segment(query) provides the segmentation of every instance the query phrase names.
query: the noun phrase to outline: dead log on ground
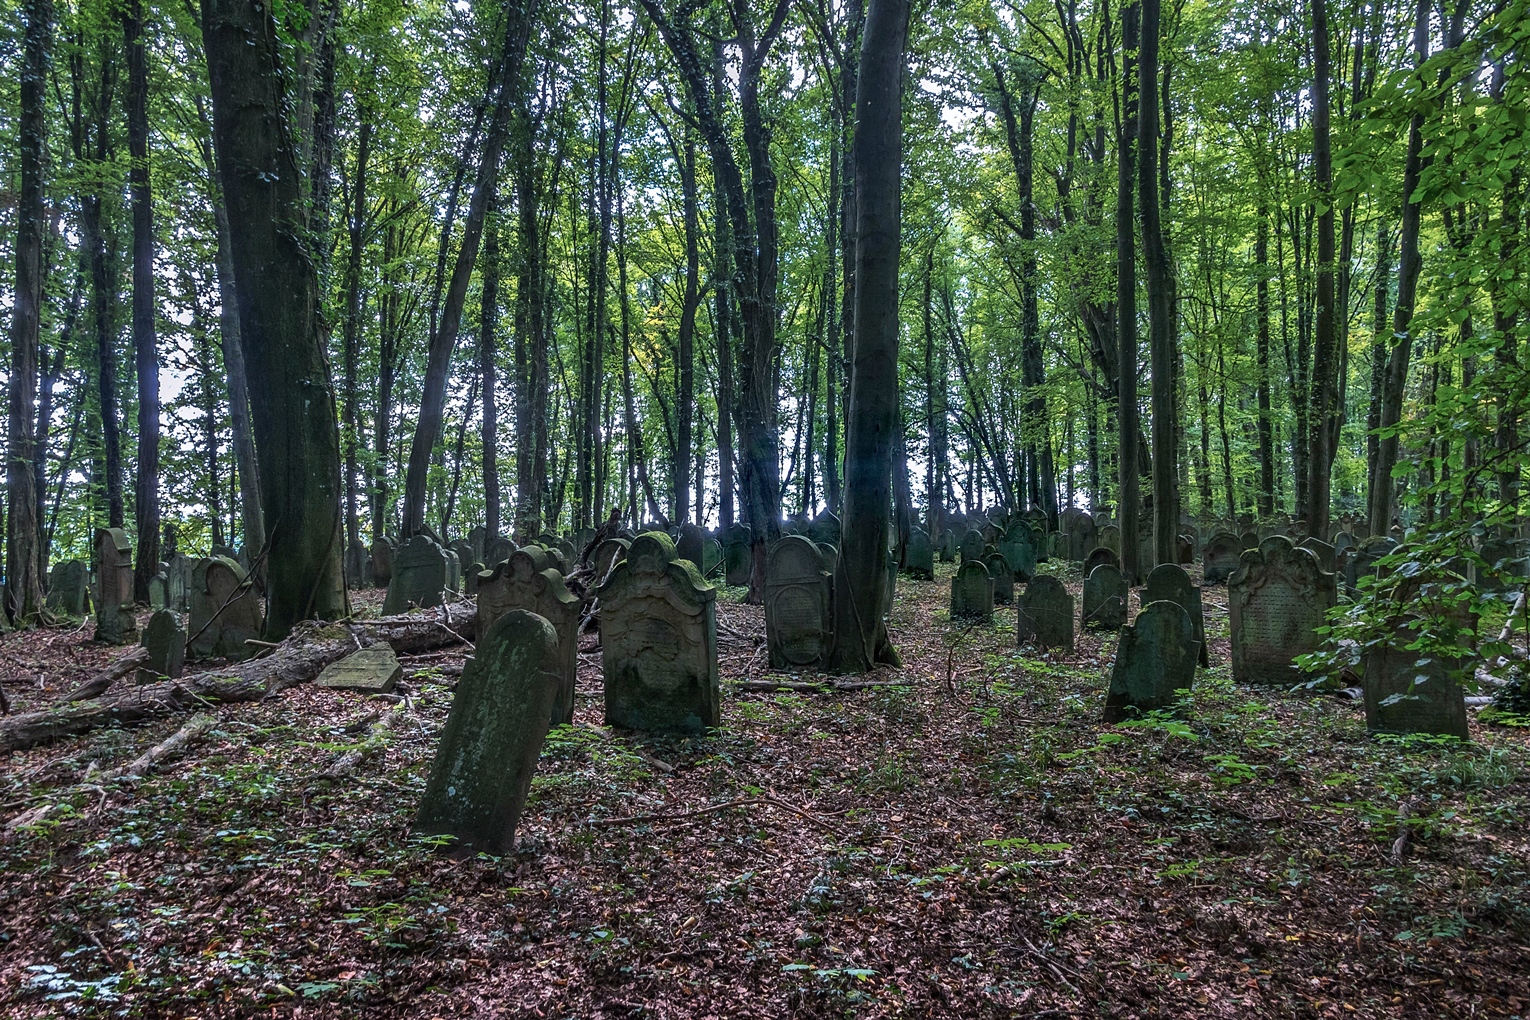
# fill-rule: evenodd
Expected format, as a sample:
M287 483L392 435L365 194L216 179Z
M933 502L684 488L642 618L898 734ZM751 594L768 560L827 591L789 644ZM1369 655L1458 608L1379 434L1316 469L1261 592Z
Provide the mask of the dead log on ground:
M110 667L83 683L65 698L67 702L75 702L95 699L105 694L118 680L131 673L135 672L138 667L147 663L149 655L148 648L139 647L117 659Z

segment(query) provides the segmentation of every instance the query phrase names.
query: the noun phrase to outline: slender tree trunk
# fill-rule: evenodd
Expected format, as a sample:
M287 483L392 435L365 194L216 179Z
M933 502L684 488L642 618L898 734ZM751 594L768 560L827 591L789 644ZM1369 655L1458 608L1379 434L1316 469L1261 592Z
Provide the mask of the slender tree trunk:
M1176 564L1179 511L1175 393L1175 358L1172 334L1172 298L1168 254L1164 240L1158 191L1158 60L1160 25L1160 0L1141 0L1142 15L1138 97L1137 160L1141 227L1149 306L1152 415L1152 455L1154 510L1154 562Z
M695 412L695 324L700 295L699 265L699 200L696 178L696 149L693 132L686 127L681 165L683 214L686 252L685 286L678 333L679 361L677 404L677 450L674 468L675 483L672 502L677 520L681 523L688 521L690 500L689 467L693 449L693 423Z
M142 604L149 602L149 581L158 573L160 534L159 465L160 419L159 367L157 346L154 259L155 246L148 160L147 67L142 0L129 0L123 19L128 73L127 113L130 160L129 183L132 213L132 324L138 392L137 427L137 470L135 480L135 507L136 545L133 597Z
M838 440L839 428L838 393L843 371L841 353L841 331L844 320L843 310L835 307L838 287L836 264L839 254L839 229L841 221L841 204L844 197L840 182L841 170L840 137L843 131L838 122L844 115L838 114L830 131L829 156L830 161L826 239L827 245L823 283L826 314L826 341L827 369L825 373L824 488L826 507L835 512L841 507L841 491Z
M898 273L901 244L902 87L909 0L872 0L866 21L860 61L853 157L857 182L856 329L848 416L845 500L841 548L834 584L835 622L834 667L843 672L862 673L882 662L898 665L899 659L888 637L882 613L889 581L887 544L889 497L900 422L898 391Z
M1335 217L1333 199L1329 88L1330 66L1330 44L1326 0L1311 0L1313 43L1313 157L1317 212L1317 251L1312 402L1309 415L1310 447L1307 516L1309 534L1322 538L1327 537L1330 511L1330 485L1333 456L1330 421L1336 398L1337 317L1335 283Z
M1377 433L1380 423L1390 332L1388 313L1391 261L1390 236L1385 225L1378 224L1376 242L1377 252L1372 317L1370 400L1367 415L1367 499L1375 489L1380 440Z
M488 197L486 216L486 235L480 268L481 284L479 354L479 372L482 394L481 437L481 461L484 487L486 544L499 536L502 510L498 467L497 344L500 262L500 236L497 205L497 177L495 190Z
M1256 341L1258 428L1260 475L1258 498L1258 513L1263 518L1270 518L1274 511L1275 467L1270 372L1270 305L1268 259L1268 210L1262 201L1257 214L1255 249L1256 273Z
M1124 45L1121 85L1121 122L1119 142L1116 219L1117 245L1117 339L1119 444L1118 449L1119 483L1117 519L1120 535L1122 570L1130 585L1139 579L1139 540L1140 480L1138 463L1140 422L1138 409L1135 239L1133 233L1133 189L1135 181L1137 124L1137 85L1133 57L1139 46L1139 9L1135 1L1122 10Z
M370 105L362 103L348 232L349 248L344 287L345 295L343 407L342 418L345 482L345 529L348 548L360 541L358 478L359 389L358 379L363 307L362 282L363 257L366 240L368 175L373 126Z
M925 253L922 305L923 358L925 382L926 471L925 476L927 532L933 544L941 534L942 511L937 456L935 351L934 347L932 303L934 244L932 240ZM943 377L939 385L944 386Z
M42 583L38 568L38 519L34 460L47 452L34 446L34 401L38 370L37 358L43 289L44 171L46 151L46 87L52 37L52 6L50 0L26 0L22 10L25 20L20 87L19 145L21 178L17 210L16 283L12 298L11 347L8 386L8 446L6 470L7 496L4 600L0 612L18 625L32 622L43 610Z

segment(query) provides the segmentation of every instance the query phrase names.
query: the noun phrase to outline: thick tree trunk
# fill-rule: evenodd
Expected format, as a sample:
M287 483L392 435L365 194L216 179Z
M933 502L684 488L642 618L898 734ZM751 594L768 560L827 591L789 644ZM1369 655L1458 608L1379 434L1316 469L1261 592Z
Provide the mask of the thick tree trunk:
M147 67L142 0L129 0L123 22L128 72L127 113L130 159L129 179L132 213L132 324L138 394L137 470L135 480L135 511L136 543L134 579L134 599L145 604L149 601L149 580L158 573L160 537L159 460L160 428L160 401L154 281L154 234L148 158Z
M268 9L231 0L203 0L202 15L223 189L230 215L230 236L242 338L248 360L249 384L268 536L266 634L283 638L302 619L341 617L348 609L341 566L341 493L339 438L334 394L321 333L318 278L310 247L299 171L289 133L281 130L284 107L276 24Z
M1152 454L1154 517L1154 563L1177 563L1179 508L1176 423L1175 358L1172 329L1173 309L1171 270L1163 232L1158 188L1159 68L1160 0L1141 0L1142 14L1138 99L1137 160L1141 227L1149 306L1152 424Z
M1137 84L1132 55L1138 48L1139 22L1136 2L1123 9L1124 49L1121 82L1121 126L1119 131L1116 218L1117 248L1117 340L1119 441L1118 446L1119 477L1117 518L1120 535L1122 570L1130 585L1140 579L1138 514L1140 509L1139 442L1139 418L1137 384L1136 270L1133 225L1133 189L1135 181L1137 124Z
M6 583L0 615L19 625L33 621L43 609L38 552L39 529L34 458L44 457L46 450L34 447L35 388L37 384L39 332L43 294L44 171L46 148L45 92L52 35L52 6L50 0L26 0L23 10L25 22L20 88L20 187L17 212L16 283L12 298L11 347L8 386L7 502L5 559Z
M823 478L826 507L836 512L841 506L840 460L838 444L839 424L839 383L842 376L841 331L844 315L836 305L838 277L836 263L839 253L839 232L843 195L840 182L841 170L841 154L839 142L842 129L836 124L831 130L829 144L829 188L827 196L827 243L823 281L826 330L825 410Z
M902 89L909 0L872 0L866 21L859 68L853 159L857 184L856 328L846 443L846 479L841 551L837 562L834 590L835 643L832 664L841 672L864 673L878 663L900 663L888 636L883 613L889 580L887 536L890 488L901 425L898 394L899 262L901 247Z

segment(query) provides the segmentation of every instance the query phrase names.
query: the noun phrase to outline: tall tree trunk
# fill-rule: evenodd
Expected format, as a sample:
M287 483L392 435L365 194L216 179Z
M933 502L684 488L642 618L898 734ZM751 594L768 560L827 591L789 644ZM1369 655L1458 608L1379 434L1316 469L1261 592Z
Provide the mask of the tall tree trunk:
M863 673L878 663L898 664L899 658L888 637L883 612L889 581L887 537L891 479L901 426L898 395L898 272L901 247L902 89L909 0L872 0L866 21L860 60L853 159L857 184L856 327L846 442L846 480L841 552L837 562L834 590L835 642L832 664L842 672Z
M535 0L526 0L505 8L505 30L492 115L484 138L475 185L440 319L430 339L420 407L406 472L403 532L407 538L424 528L426 493L431 457L441 433L451 357L459 330L470 278L477 259L487 205L498 171L501 154L508 135L533 19Z
M1317 212L1317 251L1312 402L1309 416L1310 446L1307 517L1309 535L1327 538L1330 510L1330 486L1333 455L1330 419L1336 402L1337 346L1335 272L1335 217L1333 197L1329 86L1330 68L1330 43L1326 0L1311 0L1313 47L1313 157Z
M1168 257L1162 227L1158 188L1158 85L1160 18L1160 0L1141 0L1142 15L1138 97L1137 162L1142 239L1149 305L1154 519L1154 562L1176 564L1179 511L1175 393L1175 357L1172 330L1173 307Z
M1257 215L1255 250L1256 272L1256 355L1260 480L1257 505L1259 515L1268 520L1274 513L1275 466L1270 373L1270 306L1268 256L1268 210L1262 200Z
M1139 577L1139 540L1140 481L1138 460L1140 428L1137 389L1137 342L1135 240L1133 232L1133 189L1135 182L1137 123L1137 85L1133 57L1139 46L1139 8L1135 2L1123 8L1123 49L1116 216L1117 250L1117 340L1119 441L1118 446L1119 484L1117 518L1120 535L1122 570L1129 583L1135 583Z
M45 91L52 37L52 6L50 0L26 0L23 9L25 23L20 88L19 146L21 178L17 212L16 283L12 298L11 349L8 385L8 447L6 469L7 497L4 600L0 612L19 625L31 622L42 611L42 584L38 566L38 518L34 460L47 452L34 446L35 389L37 384L39 333L43 292L44 169L46 149Z
M940 537L942 517L942 501L939 486L936 433L936 385L932 303L934 243L933 239L925 253L923 278L922 309L923 356L925 383L926 476L925 483L927 505L926 510L926 527L932 544ZM943 377L939 385L944 386Z
M699 201L696 178L696 151L694 137L688 125L685 132L681 165L683 214L686 252L685 288L678 331L679 362L677 402L677 449L674 468L673 511L679 523L689 521L689 469L693 448L693 422L695 411L694 341L697 309L700 300L699 265Z
M844 119L842 114L836 114L829 141L829 178L825 265L823 281L826 328L827 369L825 373L824 486L825 502L828 510L837 511L841 505L841 491L838 441L839 429L839 384L843 374L841 351L841 331L844 320L843 310L835 307L838 284L837 262L839 255L839 239L843 194L841 183L840 121Z
M352 189L348 229L349 248L345 276L344 366L342 422L345 482L345 529L348 548L360 541L358 480L359 384L358 377L363 307L362 288L363 257L366 240L368 175L373 126L371 105L362 103L358 138L356 164Z
M341 562L341 492L339 439L334 394L321 334L319 282L310 247L299 169L289 131L281 130L285 115L276 23L268 8L227 0L203 0L202 17L224 194L230 213L230 236L243 344L245 348L265 516L269 522L266 633L269 638L283 638L300 619L335 619L348 612Z
M134 599L145 604L149 601L149 580L158 573L160 536L159 461L160 423L159 365L157 352L154 259L155 248L148 158L147 67L142 0L129 0L123 19L128 72L127 115L130 159L129 180L132 214L132 324L138 396L137 471L135 481L135 510L136 544L134 580Z
M498 468L497 343L500 266L497 177L495 190L488 197L486 216L486 236L480 269L481 283L479 358L479 373L482 393L481 440L481 460L484 490L486 543L498 537L501 525L501 494Z
M1390 331L1388 312L1391 260L1390 237L1385 224L1377 226L1376 247L1376 264L1372 316L1370 399L1367 415L1367 500L1375 489L1380 439L1377 433L1380 424L1382 398L1384 390Z

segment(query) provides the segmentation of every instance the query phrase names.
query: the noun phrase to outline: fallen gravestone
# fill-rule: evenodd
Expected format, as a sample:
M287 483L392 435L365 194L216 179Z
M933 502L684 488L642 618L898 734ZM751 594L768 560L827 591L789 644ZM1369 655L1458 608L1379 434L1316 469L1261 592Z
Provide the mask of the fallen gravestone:
M767 643L770 666L777 669L812 669L825 667L832 643L832 596L831 575L825 568L820 548L808 537L788 534L770 548L767 563L765 614Z
M1173 707L1178 697L1176 692L1190 689L1199 652L1190 615L1176 602L1149 602L1132 624L1122 628L1105 706L1105 722L1114 723L1148 712Z
M1085 579L1082 602L1082 628L1118 630L1125 624L1128 588L1119 568L1106 562L1094 568Z
M1322 571L1315 555L1306 549L1298 549L1283 535L1265 539L1256 550L1245 550L1239 569L1228 582L1233 677L1235 682L1268 684L1295 683L1300 675L1293 661L1296 656L1316 651L1323 641L1316 629L1325 625L1325 613L1337 603L1336 576Z
M548 729L559 681L557 672L558 638L551 623L532 614L517 610L500 617L479 639L458 683L414 827L419 834L455 836L457 851L503 854L513 849L515 832Z
M359 691L376 694L385 694L391 692L402 675L402 668L392 648L386 644L378 644L357 651L325 667L316 681L317 686L330 689Z
M1074 646L1074 605L1072 596L1058 578L1048 575L1040 575L1029 583L1017 609L1017 644L1023 645L1033 640L1041 649L1059 647L1071 650Z
M187 634L180 614L171 609L160 609L152 614L148 623L143 630L140 644L147 652L147 661L138 669L136 679L139 684L155 683L162 679L178 679L182 675L185 659Z
M133 604L133 572L130 540L122 528L103 528L97 530L95 539L96 585L96 639L108 644L121 645L136 641L138 636Z
M988 569L976 559L963 562L953 578L950 614L953 621L960 619L986 621L992 618L994 601L994 583Z
M580 602L568 589L563 575L553 567L551 556L539 546L526 546L479 579L476 612L476 631L485 634L495 620L513 610L524 610L548 620L553 626L559 642L558 656L559 688L553 706L553 725L572 722L577 673L578 633Z
M715 589L705 583L693 565L677 557L671 539L661 533L647 533L634 539L625 558L598 589L606 723L649 732L699 733L720 723Z

